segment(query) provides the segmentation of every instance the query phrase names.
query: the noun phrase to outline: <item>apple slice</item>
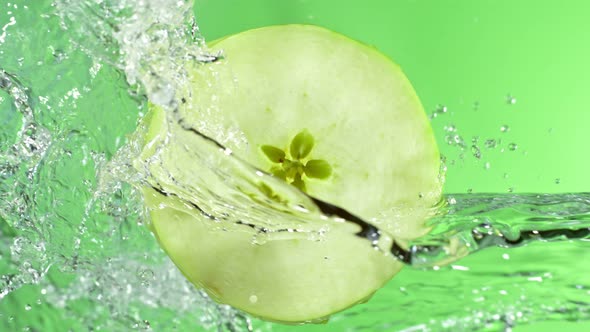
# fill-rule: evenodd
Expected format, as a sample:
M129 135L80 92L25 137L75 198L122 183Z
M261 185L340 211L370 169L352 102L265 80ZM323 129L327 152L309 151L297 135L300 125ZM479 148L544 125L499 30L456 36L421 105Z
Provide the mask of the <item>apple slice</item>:
M220 192L216 197L234 197L222 188L224 182L195 168L207 155L195 155L189 144L204 144L202 135L187 135L188 130L173 133L178 123L205 123L200 131L231 148L233 156L272 176L272 180L286 182L308 210L313 210L313 197L340 207L380 227L383 232L402 242L426 233L424 222L440 198L439 155L431 128L413 88L399 67L375 49L323 28L303 25L287 25L256 29L225 38L213 44L212 49L223 50L226 57L202 70L196 67L187 69L194 85L184 93L174 116L167 116L161 108L153 106L147 119L148 134L141 161L149 169L155 155L161 170L151 172L151 187L145 188L144 195L151 214L151 228L163 248L189 280L218 300L265 319L284 322L303 322L316 321L365 300L401 269L402 263L364 238L355 235L356 225L327 218L315 218L312 223L324 223L328 230L320 239L270 232L262 242L252 242L257 228L246 220L226 226L207 205L210 201L193 202L179 183L192 186L195 200L204 191ZM279 186L260 182L259 188L269 201L279 203L286 200ZM204 118L202 100L215 100L215 112ZM218 128L237 128L241 140L228 140L227 131ZM214 79L227 89L208 89L206 81ZM285 214L277 213L276 221L285 220ZM191 173L199 173L199 180L191 180ZM222 126L207 126L207 120ZM212 162L211 174L218 171Z

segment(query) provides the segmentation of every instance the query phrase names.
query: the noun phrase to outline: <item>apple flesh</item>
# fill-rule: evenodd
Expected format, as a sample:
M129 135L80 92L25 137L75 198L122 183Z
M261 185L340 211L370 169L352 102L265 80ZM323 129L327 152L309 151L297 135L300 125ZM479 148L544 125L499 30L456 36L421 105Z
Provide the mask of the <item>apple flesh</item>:
M236 86L229 94L218 90L218 109L229 122L237 124L248 143L244 148L236 147L234 153L253 166L289 183L308 195L340 207L378 226L385 233L402 242L423 234L429 229L423 225L433 206L440 199L439 155L429 122L411 85L399 67L375 49L320 27L302 25L271 26L244 32L215 42L212 48L223 50L226 58L217 63L232 72L226 86ZM160 188L145 187L144 196L151 215L151 228L162 247L187 278L217 300L264 319L291 323L321 321L330 315L367 299L401 269L403 264L387 252L375 248L367 239L354 235L359 228L346 222L338 223L326 219L329 231L320 239L268 235L263 243L253 243L254 232L246 225L234 225L224 229L172 193L177 189L164 185ZM157 147L165 149L174 148L164 144L168 130L165 112L154 105L150 111L147 140L142 157L147 164ZM182 148L162 155L163 161L181 169L190 169L195 157ZM198 88L196 84L192 95L207 94L207 90Z

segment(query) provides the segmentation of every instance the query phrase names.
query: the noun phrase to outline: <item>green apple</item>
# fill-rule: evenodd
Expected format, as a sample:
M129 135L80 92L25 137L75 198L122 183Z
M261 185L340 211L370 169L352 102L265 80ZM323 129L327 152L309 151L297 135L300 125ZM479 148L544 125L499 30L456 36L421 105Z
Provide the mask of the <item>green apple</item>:
M360 230L356 224L316 218L313 223L325 223L327 231L318 239L301 236L281 236L279 232L269 232L262 242L252 241L257 229L246 221L224 226L212 211L189 201L178 181L191 182L190 176L182 176L178 169L190 174L199 157L188 147L191 140L203 139L203 135L185 135L174 143L170 143L170 133L175 125L205 118L205 124L199 130L231 147L231 155L261 171L259 175L279 181L302 197L308 206L321 201L344 209L353 215L377 226L399 245L428 231L424 223L440 197L442 184L439 175L439 155L429 122L411 85L399 67L375 49L320 27L304 25L270 26L244 32L223 39L209 46L214 50L223 50L224 57L210 64L186 69L193 85L180 93L177 110L182 116L166 114L160 107L152 106L147 121L148 132L142 156L142 167L149 167L158 153L157 163L169 165L167 169L151 172L152 184L143 190L151 218L151 228L162 247L187 278L217 300L264 319L293 323L325 320L329 315L366 300L402 268L403 263L361 236L353 235ZM258 191L277 204L285 199L275 186L260 182ZM210 189L193 183L196 192L224 190L217 180L206 181L209 173L199 174L201 183L210 183ZM208 126L204 114L208 114L213 124L217 118L241 138L234 144L220 126ZM207 113L202 103L215 100L215 111ZM210 89L209 80L214 80L227 89ZM253 194L253 205L258 202Z

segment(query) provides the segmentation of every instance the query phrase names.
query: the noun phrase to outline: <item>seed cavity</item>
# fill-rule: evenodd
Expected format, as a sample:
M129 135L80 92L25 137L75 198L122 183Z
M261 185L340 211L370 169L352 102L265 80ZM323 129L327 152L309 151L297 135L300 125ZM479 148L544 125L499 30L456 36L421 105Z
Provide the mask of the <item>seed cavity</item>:
M306 185L303 176L312 179L326 179L330 177L332 173L332 167L328 162L322 159L311 159L311 153L315 145L315 139L307 129L303 129L290 142L288 149L283 149L270 145L264 145L260 148L265 157L273 164L269 170L274 176L282 179L306 193Z

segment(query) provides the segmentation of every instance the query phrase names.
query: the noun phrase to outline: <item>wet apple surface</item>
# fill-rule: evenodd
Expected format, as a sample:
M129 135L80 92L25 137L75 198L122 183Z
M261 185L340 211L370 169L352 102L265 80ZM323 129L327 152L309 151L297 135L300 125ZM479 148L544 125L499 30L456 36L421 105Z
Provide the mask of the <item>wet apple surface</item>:
M439 176L439 154L429 122L411 85L399 67L375 49L320 27L301 25L284 25L251 30L212 43L212 50L223 50L224 58L218 61L231 72L226 84L236 87L229 93L218 92L215 99L220 113L237 126L247 140L245 147L231 152L259 170L293 186L305 194L343 209L375 225L395 239L402 241L420 236L429 230L424 225L431 207L439 200L442 185ZM388 253L377 250L364 238L355 236L347 222L333 223L321 239L270 237L263 243L252 243L252 232L220 228L218 223L200 216L200 211L192 211L182 199L170 194L176 189L163 186L146 188L144 194L151 218L151 228L163 248L188 279L216 299L259 317L280 322L300 322L317 321L367 299L401 269L403 264ZM143 155L146 160L158 149L174 149L165 143L167 135L167 118L163 109L153 106L148 121L148 133ZM195 157L181 148L161 157L179 169L190 169ZM270 198L280 201L281 196L262 184L260 190ZM208 93L196 86L190 94Z

